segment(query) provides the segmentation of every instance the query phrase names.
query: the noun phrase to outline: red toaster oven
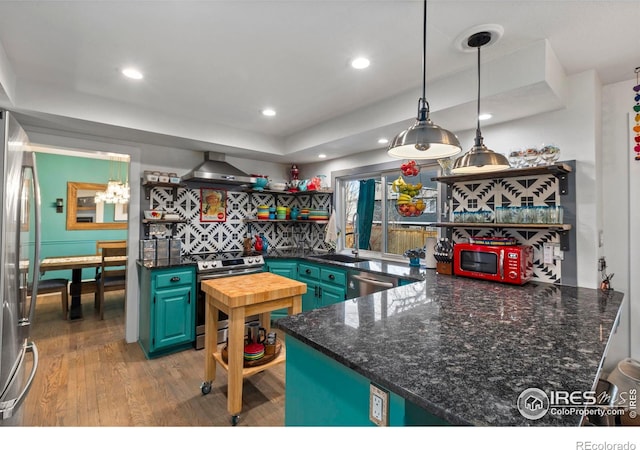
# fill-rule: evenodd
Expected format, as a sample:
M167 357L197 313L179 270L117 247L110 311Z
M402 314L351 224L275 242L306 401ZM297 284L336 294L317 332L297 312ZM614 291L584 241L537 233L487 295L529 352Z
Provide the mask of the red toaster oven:
M520 285L524 284L533 278L533 246L525 245L499 246L484 245L465 243L454 244L454 252L453 262L455 275L505 283Z

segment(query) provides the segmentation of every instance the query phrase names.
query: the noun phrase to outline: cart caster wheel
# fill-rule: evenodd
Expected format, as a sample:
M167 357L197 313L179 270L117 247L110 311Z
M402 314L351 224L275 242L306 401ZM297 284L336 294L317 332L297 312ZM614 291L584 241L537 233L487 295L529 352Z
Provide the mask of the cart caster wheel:
M232 427L237 425L240 418L240 416L238 415L233 415L231 418Z
M211 391L211 382L203 382L201 385L201 391L203 395L206 395L210 393Z

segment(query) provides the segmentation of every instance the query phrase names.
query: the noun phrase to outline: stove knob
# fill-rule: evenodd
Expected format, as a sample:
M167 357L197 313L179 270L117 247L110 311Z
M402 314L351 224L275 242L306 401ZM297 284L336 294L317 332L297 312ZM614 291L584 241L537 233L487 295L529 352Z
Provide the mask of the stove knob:
M205 262L202 263L202 267L203 269L207 269L209 268L209 264Z
M247 264L251 264L254 263L254 259L252 258L247 258Z

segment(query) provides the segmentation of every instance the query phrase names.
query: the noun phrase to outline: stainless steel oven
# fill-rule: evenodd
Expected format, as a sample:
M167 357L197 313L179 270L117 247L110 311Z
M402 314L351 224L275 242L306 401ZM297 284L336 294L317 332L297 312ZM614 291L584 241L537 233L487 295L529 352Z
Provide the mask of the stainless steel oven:
M197 280L196 324L196 334L195 349L204 349L205 319L205 295L201 289L201 281L218 279L225 277L242 275L263 272L264 260L262 255L258 253L247 254L240 252L213 252L211 253L199 253L188 255L188 259L197 263ZM219 310L218 319L218 330L217 343L223 343L227 340L228 320L228 315ZM258 316L246 317L246 322L258 320Z

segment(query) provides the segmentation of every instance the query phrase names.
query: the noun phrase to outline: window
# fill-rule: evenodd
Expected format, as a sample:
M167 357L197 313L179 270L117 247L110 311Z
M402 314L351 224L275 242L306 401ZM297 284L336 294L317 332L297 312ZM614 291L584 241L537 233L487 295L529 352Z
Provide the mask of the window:
M423 247L427 237L436 237L437 229L429 225L438 221L438 184L430 179L439 175L439 166L436 164L422 165L420 173L414 177L401 176L400 163L390 163L384 165L365 167L358 170L352 170L335 173L337 190L336 201L336 210L338 214L338 227L341 231L338 250L348 249L355 250L356 246L354 240L357 233L358 239L357 245L358 251L370 256L398 258L408 249ZM398 202L401 188L394 188L394 183L400 176L404 182L406 194L414 194L411 203Z

